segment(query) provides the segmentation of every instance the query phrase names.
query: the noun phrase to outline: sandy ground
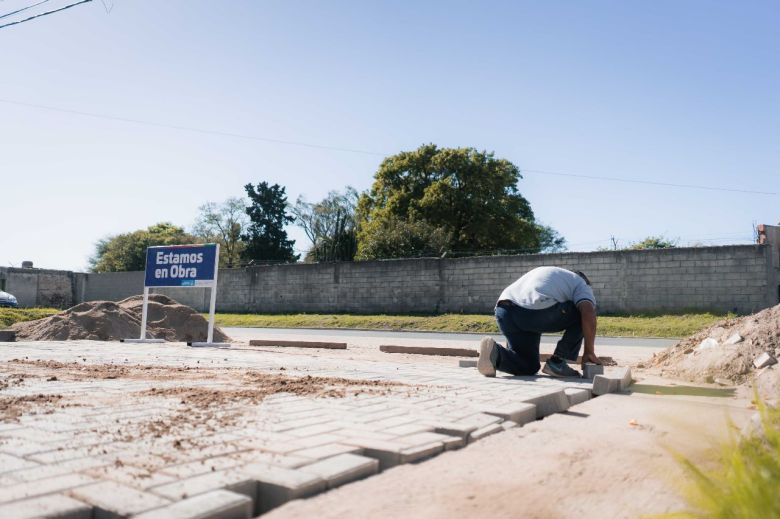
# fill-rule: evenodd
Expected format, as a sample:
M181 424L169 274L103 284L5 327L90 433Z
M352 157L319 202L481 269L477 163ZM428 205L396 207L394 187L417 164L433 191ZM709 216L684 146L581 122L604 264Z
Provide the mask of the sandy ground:
M687 480L671 453L679 452L694 460L706 463L714 458L719 444L728 437L731 422L738 427L753 414L744 395L729 396L729 390L721 390L719 397L690 396L698 390L661 380L641 380L635 392L602 396L582 404L565 414L556 414L536 423L502 433L420 464L397 467L379 475L304 501L293 501L263 517L270 519L294 518L403 517L450 519L460 517L598 518L611 517L632 518L678 510L685 506L678 492ZM671 395L655 395L662 390L663 385Z

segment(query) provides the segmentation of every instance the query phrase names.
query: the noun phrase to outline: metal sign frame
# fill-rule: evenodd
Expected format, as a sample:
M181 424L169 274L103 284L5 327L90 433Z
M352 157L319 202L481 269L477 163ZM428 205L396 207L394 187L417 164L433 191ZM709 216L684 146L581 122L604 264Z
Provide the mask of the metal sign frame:
M209 246L214 246L215 250L213 270L213 278L209 280L186 280L178 284L154 284L150 287L210 288L210 304L207 337L207 342L189 342L188 346L208 346L229 347L229 343L213 343L213 337L217 289L220 245L216 244L208 244L168 246L155 246L147 248L147 259L144 272L144 283L141 328L140 339L125 339L121 342L136 343L161 343L166 341L162 339L150 339L146 337L148 314L149 282L149 263L150 253L155 249L164 248L168 249L175 248L189 248Z

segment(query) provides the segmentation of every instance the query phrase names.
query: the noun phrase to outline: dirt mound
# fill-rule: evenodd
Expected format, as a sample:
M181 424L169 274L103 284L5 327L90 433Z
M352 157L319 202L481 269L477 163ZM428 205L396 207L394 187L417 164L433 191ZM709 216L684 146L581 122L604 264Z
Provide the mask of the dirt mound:
M755 379L758 386L771 391L780 377L780 370L776 365L757 370L753 363L755 359L765 352L776 358L780 356L780 304L757 313L743 317L724 320L680 342L659 354L655 354L648 365L663 368L664 374L695 382L709 382L722 381L735 384L752 383Z
M119 302L99 301L82 303L53 316L33 321L18 323L12 326L20 340L117 340L125 338L136 338L140 336L140 332L143 297L139 295L128 298ZM147 337L172 341L205 341L207 334L207 320L190 307L183 305L164 295L153 294L149 296L147 320ZM230 338L215 326L213 338L215 342L229 342Z

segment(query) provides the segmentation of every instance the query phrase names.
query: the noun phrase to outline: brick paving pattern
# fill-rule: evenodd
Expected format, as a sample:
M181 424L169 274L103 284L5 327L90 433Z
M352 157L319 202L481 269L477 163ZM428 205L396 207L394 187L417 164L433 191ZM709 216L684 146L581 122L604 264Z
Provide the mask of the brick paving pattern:
M413 463L550 414L563 411L591 397L592 384L587 381L561 381L546 377L482 377L474 370L451 366L354 360L346 353L334 358L310 349L304 354L240 346L227 349L191 348L178 344L132 345L91 341L18 343L0 348L0 498L0 517L253 517L293 499L307 497L405 463ZM252 374L282 374L288 377L340 377L367 384L344 387L339 395L279 393L258 397L252 393ZM96 369L112 363L116 369ZM224 395L209 402L210 395Z

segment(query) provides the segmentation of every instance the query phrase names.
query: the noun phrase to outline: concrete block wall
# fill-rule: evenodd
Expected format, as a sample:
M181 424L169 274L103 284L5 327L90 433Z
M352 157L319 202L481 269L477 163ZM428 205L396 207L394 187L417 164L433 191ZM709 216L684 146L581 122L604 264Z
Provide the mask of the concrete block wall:
M556 254L450 260L445 269L445 296L442 311L455 312L483 312L492 305L502 289L530 269L544 265L553 265L585 272L591 281L602 313L619 313L696 310L731 311L748 313L779 303L777 288L778 277L776 269L771 267L771 249L757 245L655 250Z
M25 307L45 307L66 308L72 306L81 300L76 281L78 274L68 271L41 269L0 268L0 286L4 286L6 291L16 296L20 306Z
M731 311L749 313L780 303L780 269L774 266L776 252L771 244L653 250L482 257L450 259L414 259L339 263L262 266L220 271L217 308L221 312L294 313L489 313L502 289L529 270L542 265L554 265L585 272L591 280L602 313L653 312L695 310ZM118 300L143 292L143 272L74 274L70 272L33 269L0 269L0 279L6 279L6 289L17 296L22 306L66 306L88 300ZM154 289L203 312L208 309L209 291L202 288Z

